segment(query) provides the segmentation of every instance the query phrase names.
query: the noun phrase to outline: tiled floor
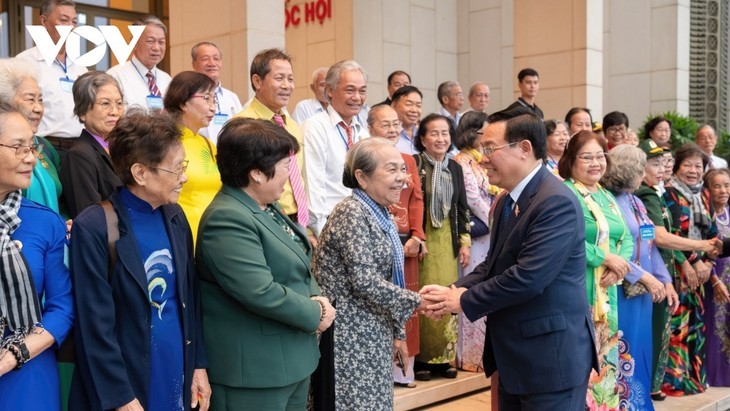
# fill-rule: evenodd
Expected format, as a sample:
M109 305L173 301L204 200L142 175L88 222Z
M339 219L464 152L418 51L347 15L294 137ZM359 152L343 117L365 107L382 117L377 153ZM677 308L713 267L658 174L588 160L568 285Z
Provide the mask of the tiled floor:
M723 411L730 410L730 388L710 387L706 393L698 395L685 397L669 397L664 401L654 403L656 411ZM490 411L490 397L489 389L487 389L436 404L418 410L441 411Z

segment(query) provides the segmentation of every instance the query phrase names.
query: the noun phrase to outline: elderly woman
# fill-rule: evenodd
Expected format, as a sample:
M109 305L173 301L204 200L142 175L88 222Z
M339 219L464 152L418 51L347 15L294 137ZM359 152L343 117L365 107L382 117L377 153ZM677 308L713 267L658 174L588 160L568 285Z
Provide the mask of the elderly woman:
M486 259L489 250L490 238L488 225L490 211L496 195L500 192L500 188L490 185L486 170L482 166L481 140L487 125L487 115L482 112L471 111L464 114L455 133L455 146L461 151L453 158L462 168L464 179L464 186L471 217L471 236L472 242L469 265L461 271L462 276L468 274ZM482 358L485 330L484 319L472 324L463 314L459 314L459 342L457 348L457 366L466 371L478 372L483 371Z
M677 267L682 266L685 271L694 270L680 250L690 251L695 250L716 253L714 243L710 240L693 240L681 237L673 234L672 221L668 213L665 201L658 189L663 188L664 157L666 151L650 139L646 139L638 146L644 152L647 157L642 184L634 193L642 201L649 217L655 225L654 232L655 236L654 241L659 248L664 263L671 278L677 278ZM668 305L670 301L666 300L654 303L652 317L653 340L652 359L653 380L651 391L652 399L660 401L667 396L661 392L661 387L664 377L668 354L668 347L670 335L670 313L676 309L677 305ZM670 284L665 284L667 295L674 293L674 287Z
M188 158L188 181L180 194L179 204L183 209L190 225L193 235L193 242L197 241L198 224L203 213L221 187L220 175L216 161L216 145L198 132L209 125L214 116L216 108L216 96L215 92L216 84L206 75L190 71L185 71L176 75L172 80L164 98L164 108L178 122L182 135L182 143Z
M672 124L670 120L661 116L653 118L646 123L644 127L644 137L652 140L659 146L665 149L670 149L671 145L670 141L672 130Z
M325 370L334 375L334 402L314 403L317 410L393 410L393 386L391 366L395 350L405 369L408 356L405 344L396 342L406 340L405 323L425 301L415 292L403 288L405 282L402 249L398 234L387 208L398 203L406 179L405 164L399 152L389 141L379 138L370 138L356 143L347 154L343 176L343 185L354 190L352 195L338 204L330 215L321 235L313 263L313 269L325 296L329 297L338 310L337 321L332 331L322 337L334 342L331 351L323 349L323 365L327 359L333 363L333 369Z
M88 207L75 219L72 231L70 258L77 312L75 331L77 363L71 389L69 410L189 410L199 405L201 410L208 409L210 393L206 372L207 363L203 345L191 232L180 206L176 204L182 186L187 180L185 154L175 122L160 111L149 115L140 112L126 114L108 136L111 162L124 186L114 191L108 200Z
M560 176L565 179L565 183L577 196L584 212L586 227L586 283L588 300L592 310L598 350L600 372L591 371L587 396L587 407L591 409L603 407L617 408L619 404L617 381L619 372L617 288L616 284L630 273L628 260L632 257L634 242L613 195L602 187L598 182L611 167L605 140L591 131L581 131L571 139L559 167ZM630 278L631 283L639 278Z
M108 135L125 111L126 106L119 85L115 79L104 72L93 71L84 74L75 81L72 89L74 100L74 113L85 126L77 143L70 149L62 160L59 178L64 188L63 194L69 217L73 219L85 208L90 205L106 199L122 184L112 167L108 152L109 148Z
M421 287L430 284L449 285L459 279L459 269L464 269L470 264L470 215L466 195L463 172L460 165L447 157L453 139L454 131L451 120L443 115L433 114L424 118L419 125L414 147L421 153L415 155L425 199L424 227L429 251L419 268L419 283ZM457 370L449 365L455 361L458 330L457 325L458 321L456 316L448 316L440 320L420 318L420 331L421 339L420 352L416 359L416 380L430 380L432 371L448 378L456 378Z
M609 150L616 146L628 143L627 139L629 134L629 121L628 117L624 112L614 111L607 114L603 117L602 127L607 143Z
M679 297L679 306L672 316L671 323L672 333L669 344L669 361L666 368L662 390L666 395L679 396L700 393L706 390L704 308L702 303L703 291L702 285L709 279L715 262L713 256L698 252L684 252L687 259L695 270L686 270L679 266L679 276L677 286ZM698 240L710 239L717 237L717 227L714 221L714 210L707 190L703 188L702 176L709 160L708 156L695 144L689 143L679 148L676 153L676 161L673 169L674 175L667 186L664 196L676 232L683 237Z
M20 191L29 186L40 147L35 144L32 129L22 114L6 104L0 104L0 255L2 290L2 303L0 307L0 410L61 410L59 380L55 352L68 334L73 324L73 307L69 274L64 264L64 255L66 227L58 215L49 209L23 198Z
M407 178L402 191L399 202L390 206L389 211L393 216L403 248L404 256L404 268L405 288L412 291L419 291L418 271L419 259L424 257L427 251L423 229L423 214L424 210L423 195L415 161L412 155L400 153L405 164ZM398 148L398 143L401 137L401 125L398 115L389 105L377 105L368 112L368 128L371 136L381 136L386 138ZM415 388L413 365L415 361L415 356L419 351L419 317L415 314L406 324L406 342L409 355L408 362L408 369L404 370L400 368L398 362L394 360L393 373L394 380L397 385ZM395 344L404 344L398 339Z
M730 326L727 320L727 314L730 309L730 294L727 289L730 282L730 257L718 259L710 279L705 285L705 297L704 302L706 323L707 349L707 383L714 387L730 387ZM719 238L724 239L730 238L730 208L727 203L730 196L730 169L711 169L704 178L705 186L710 192L711 199L716 213L715 221L718 228Z
M290 220L277 203L289 178L290 156L299 150L299 144L287 131L269 121L235 118L225 125L218 137L219 147L218 161L223 186L202 216L195 257L201 270L204 330L204 338L209 347L210 379L213 389L212 410L305 410L310 376L317 367L318 355L317 339L314 333L326 330L333 321L335 312L327 299L320 296L319 288L310 271L311 248L305 230Z
M565 123L559 120L548 120L543 124L545 124L547 139L547 157L545 163L547 168L555 175L559 177L558 166L570 137Z
M593 123L592 116L588 108L578 107L572 107L565 116L565 124L567 125L569 133L572 136L579 132L584 130L589 131L593 131Z
M44 111L42 96L37 81L37 76L29 65L16 59L1 59L0 64L0 102L6 103L18 110L28 121L34 134L37 133ZM59 213L59 198L63 189L57 173L60 166L60 159L56 151L50 143L42 137L34 136L34 144L42 145L42 152L38 154L38 162L34 168L30 186L23 190L23 197L40 204L44 205Z
M649 396L653 377L652 358L652 302L658 303L667 299L668 305L674 307L678 297L672 285L672 281L656 245L654 224L641 200L633 194L643 181L647 155L641 149L629 145L620 145L611 150L609 154L612 165L601 180L604 187L614 194L635 244L630 273L623 282L623 289L617 292L620 335L619 339L620 353L619 376L620 409L653 410L652 400Z

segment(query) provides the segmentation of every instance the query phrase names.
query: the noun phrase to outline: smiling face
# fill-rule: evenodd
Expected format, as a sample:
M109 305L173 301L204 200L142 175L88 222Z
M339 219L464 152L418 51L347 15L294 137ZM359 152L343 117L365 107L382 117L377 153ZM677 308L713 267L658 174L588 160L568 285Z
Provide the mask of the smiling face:
M191 130L196 133L200 129L209 125L214 116L216 108L215 99L215 94L214 89L205 90L199 91L189 98L182 107L182 123Z
M134 50L134 54L143 65L149 69L153 68L164 58L166 51L166 38L164 30L161 27L154 24L147 24Z
M363 191L377 203L383 206L389 206L399 202L401 193L405 180L405 164L399 151L391 146L379 146L375 154L377 157L377 167L370 176L364 175L361 170L356 170L356 176L359 184Z
M31 127L22 115L16 113L0 114L0 144L5 145L0 147L0 201L4 200L10 192L20 189L26 189L30 185L31 179L32 171L36 163L36 158L32 151L20 159L16 154L15 146L30 146L34 143L33 138L33 133Z
M438 161L442 161L449 149L451 144L451 139L449 125L446 120L440 118L428 122L426 125L426 129L421 141L427 153L434 159Z
M331 101L333 109L341 116L345 123L349 124L352 118L358 115L365 103L367 92L367 87L363 73L358 70L348 70L340 73L339 81L334 89L327 87L326 91Z
M422 111L422 98L417 92L413 92L400 98L393 106L403 126L410 128L419 124Z
M373 109L377 111L372 114L374 122L369 127L369 131L371 136L385 137L394 144L398 142L401 130L401 125L396 112L390 107L383 105Z
M711 198L717 212L719 212L728 204L728 200L730 197L730 176L724 172L717 172L711 179L709 183L709 189Z
M96 99L90 110L80 118L84 123L84 127L91 133L106 138L117 122L119 118L124 112L124 107L120 108L117 106L123 103L120 91L115 85L110 83L99 87L96 93ZM106 110L102 107L108 104L109 108Z
M44 111L43 101L40 88L35 80L30 77L24 77L19 86L17 87L15 96L13 97L12 104L26 119L30 123L33 133L37 133L38 128L42 118Z
M602 147L594 140L589 140L578 152L575 161L571 170L571 177L589 188L595 187L606 171L607 164L605 154Z
M270 71L262 78L255 74L252 77L252 82L256 91L256 98L269 109L275 113L279 113L282 108L288 105L294 87L293 72L291 64L288 60L274 59L269 61L269 65Z
M680 181L689 186L697 185L702 182L702 178L704 171L704 167L702 159L700 156L692 156L686 158L680 163L675 175Z
M506 130L507 122L503 121L498 122L488 124L482 138L481 143L482 147L488 150L494 149L489 155L485 154L482 158L482 165L487 172L489 178L489 182L501 188L511 191L519 182L523 178L520 167L523 162L521 159L522 154L520 144L526 144L524 141L510 145L506 139Z
M40 16L40 22L45 27L54 43L58 43L60 36L55 26L68 26L77 27L77 15L75 7L63 5L54 7L52 11L46 16Z
M149 173L145 174L144 185L139 186L139 190L136 194L147 202L154 208L164 205L177 203L181 191L184 184L188 181L188 177L182 169L185 162L185 150L181 143L170 148L161 162L157 165L149 168Z
M207 75L209 77L217 84L219 81L220 74L222 67L222 59L220 51L217 47L206 44L201 44L196 51L196 58L192 63L193 68L196 72Z
M392 97L395 91L396 91L400 88L405 86L410 85L410 81L407 75L403 74L397 74L392 77L390 84L389 83L387 88L389 96Z
M553 133L547 137L547 153L555 159L559 159L562 156L566 146L569 139L569 135L564 123L558 123Z
M269 178L257 170L252 171L253 177L249 186L254 190L256 199L262 204L270 204L278 201L284 191L284 184L289 180L290 157L285 157L277 162L275 166L275 172L273 177ZM262 182L257 183L257 179Z

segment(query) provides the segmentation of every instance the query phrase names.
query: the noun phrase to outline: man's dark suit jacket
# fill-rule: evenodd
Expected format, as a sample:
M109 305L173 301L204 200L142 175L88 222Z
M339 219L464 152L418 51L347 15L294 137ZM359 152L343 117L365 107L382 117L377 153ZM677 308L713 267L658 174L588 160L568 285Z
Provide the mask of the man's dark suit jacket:
M597 359L593 336L593 326L586 294L585 226L583 213L575 195L542 165L520 195L515 210L507 221L505 227L514 227L506 238L500 238L500 218L505 196L496 204L489 257L470 274L457 282L456 286L469 288L461 296L461 306L466 316L472 321L488 316L483 360L487 377L499 370L500 383L507 392L520 395L544 393L570 389L585 382L592 366L597 369Z

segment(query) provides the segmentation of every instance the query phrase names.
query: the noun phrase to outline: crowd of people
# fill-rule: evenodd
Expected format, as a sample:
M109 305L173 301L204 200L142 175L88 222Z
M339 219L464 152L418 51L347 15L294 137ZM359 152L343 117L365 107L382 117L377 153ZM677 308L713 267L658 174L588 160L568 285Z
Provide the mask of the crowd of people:
M223 54L213 42L200 42L191 49L192 69L170 76L157 66L166 53L167 26L151 15L136 23L146 26L131 58L106 72L90 71L67 60L63 46L52 65L46 65L35 46L0 65L0 409L43 410L332 410L393 409L393 385L414 388L418 381L456 377L460 369L492 376L492 409L650 410L667 396L700 394L710 386L730 386L730 259L730 173L727 162L713 153L718 138L712 125L701 126L693 143L671 148L672 121L660 116L647 121L640 143L625 114L614 110L595 123L589 108L571 107L563 120L546 119L536 103L540 74L527 67L517 75L520 96L512 105L489 115L489 86L480 81L470 87L466 112L464 93L457 81L446 81L438 87L439 110L425 114L422 93L404 70L389 75L386 101L368 106L366 71L350 59L313 71L310 87L315 97L294 104L292 58L281 48L257 52L249 69L254 96L244 104L219 82ZM59 25L76 25L75 3L69 0L45 0L40 20L56 43Z

